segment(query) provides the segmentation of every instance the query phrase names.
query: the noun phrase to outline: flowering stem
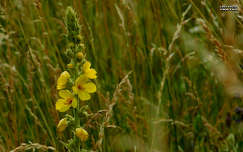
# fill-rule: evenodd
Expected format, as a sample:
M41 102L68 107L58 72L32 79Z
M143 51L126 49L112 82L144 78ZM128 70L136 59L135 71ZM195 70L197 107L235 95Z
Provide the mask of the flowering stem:
M75 121L75 127L78 128L80 127L80 120L79 116L80 106L80 100L78 96L79 95L76 95L77 101L77 108L76 106L74 115ZM75 151L80 152L80 141L75 135L74 139L75 138L77 142L77 147L76 145L77 149L77 150ZM76 66L75 75L75 81L78 77L78 71L77 73L78 69ZM77 61L76 59L74 64L77 65Z
M77 103L76 116L75 121L76 119L76 127L79 128L80 126L80 120L79 116L80 104L79 98L77 97L78 102ZM78 140L78 151L80 152L80 140Z

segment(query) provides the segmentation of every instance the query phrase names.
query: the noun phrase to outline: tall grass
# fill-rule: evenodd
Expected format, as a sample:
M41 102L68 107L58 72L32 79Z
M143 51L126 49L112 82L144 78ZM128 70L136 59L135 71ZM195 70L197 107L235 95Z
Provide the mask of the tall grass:
M55 104L57 100L56 81L61 72L66 68L67 58L64 53L68 46L66 38L66 31L64 23L65 11L68 6L72 6L78 14L86 47L86 58L92 62L92 66L96 69L98 76L96 81L97 91L91 101L87 102L89 109L86 120L81 120L85 125L90 136L84 147L93 151L118 152L132 151L137 152L178 151L182 152L193 151L243 151L242 125L239 119L240 115L233 110L237 107L242 106L242 72L241 68L243 45L243 39L242 0L233 1L239 6L239 13L219 12L219 6L224 4L225 0L179 0L141 0L137 1L127 0L34 0L1 0L0 5L0 130L0 151L22 151L29 148L38 149L34 146L43 146L43 150L54 148L58 151L65 151L64 146L60 141L69 139L72 133L57 134L56 126L62 115L56 112Z

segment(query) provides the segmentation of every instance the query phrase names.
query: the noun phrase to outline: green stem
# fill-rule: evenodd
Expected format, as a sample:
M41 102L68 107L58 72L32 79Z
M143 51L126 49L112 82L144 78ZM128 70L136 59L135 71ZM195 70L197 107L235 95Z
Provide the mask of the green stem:
M76 95L77 101L77 106L74 113L75 125L76 128L79 128L80 126L80 120L79 116L80 108L80 101L78 95ZM76 151L79 152L80 152L80 140L75 136L76 139L75 139L77 142L78 143L74 145L76 145ZM79 70L78 66L77 66L75 70L75 81L78 77L78 73L77 71ZM77 64L77 60L75 58L74 63L75 61L74 65L79 65ZM74 52L76 52L75 50Z
M76 126L78 129L80 126L80 119L78 115L79 115L80 107L80 102L78 96L77 98L77 107L75 116ZM78 141L78 147L77 145L78 149L78 152L80 152L80 140L76 140Z

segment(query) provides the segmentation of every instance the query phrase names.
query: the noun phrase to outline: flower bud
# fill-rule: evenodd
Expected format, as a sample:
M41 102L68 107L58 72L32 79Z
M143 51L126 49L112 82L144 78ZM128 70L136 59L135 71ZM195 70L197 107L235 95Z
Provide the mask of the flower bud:
M80 140L84 142L85 141L88 139L88 133L85 129L81 128L76 128L75 133L75 134Z
M70 77L70 75L67 71L63 71L65 72L62 72L57 81L57 89L60 90L65 88L66 87L66 83L67 83Z
M73 65L74 64L71 63L67 64L67 67L70 69L74 68L73 67Z
M78 59L82 59L84 55L83 54L82 52L78 52L77 55Z
M59 132L63 132L66 128L68 124L67 120L68 119L64 118L60 120L57 126L57 131Z

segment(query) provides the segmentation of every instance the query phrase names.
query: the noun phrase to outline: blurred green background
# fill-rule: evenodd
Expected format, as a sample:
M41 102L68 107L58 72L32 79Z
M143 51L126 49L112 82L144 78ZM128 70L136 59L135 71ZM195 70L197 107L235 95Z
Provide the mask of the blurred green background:
M65 37L66 31L64 23L65 11L68 6L72 6L78 15L86 48L86 56L98 73L97 86L97 92L88 103L90 116L82 121L90 136L88 141L83 145L85 149L108 152L157 152L161 151L200 152L212 151L233 152L243 151L243 136L241 120L243 116L240 112L235 112L235 108L242 106L242 74L241 65L243 46L243 0L228 1L217 0L93 0L0 0L0 126L0 151L10 151L24 143L28 144L35 143L54 147L58 151L66 151L60 140L66 141L71 137L72 133L57 134L56 125L63 114L55 111L55 103L57 99L56 81L61 72L66 68L64 53L68 45ZM236 12L221 12L218 7L225 4L230 5L237 5L240 9ZM124 79L123 78L131 71L130 75ZM113 108L108 111L109 107Z

